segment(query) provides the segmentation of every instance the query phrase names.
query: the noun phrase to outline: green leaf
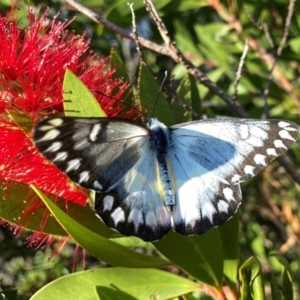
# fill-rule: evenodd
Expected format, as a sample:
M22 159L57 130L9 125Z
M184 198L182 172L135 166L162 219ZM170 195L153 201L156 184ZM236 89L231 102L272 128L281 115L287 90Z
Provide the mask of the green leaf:
M115 289L110 287L100 286L96 286L96 292L100 300L112 300L110 299L118 300L125 300L123 299L130 300L138 300L138 298L134 297L133 297L127 293L118 289Z
M152 244L164 255L188 274L200 281L214 287L219 291L221 290L223 274L223 254L221 241L219 233L216 229L213 229L203 235L190 237L181 235L174 232L171 232L165 237L159 241Z
M129 82L130 80L128 76L128 74L124 65L124 63L121 57L118 53L114 47L112 48L111 49L110 57L109 68L111 68L115 70L115 71L113 75L114 78L122 78L127 81Z
M55 218L51 217L48 218L43 227L41 225L42 221L44 224L45 216L45 212L49 209L42 203L38 203L39 209L32 214L31 212L25 213L30 207L37 206L36 201L40 201L32 191L32 188L26 184L15 182L11 182L8 189L0 189L0 210L0 218L12 224L14 224L32 231L58 236L69 236L63 228L57 221ZM54 196L56 205L62 210L67 211L69 216L74 216L77 222L92 231L107 238L113 238L118 237L121 235L106 226L106 225L97 218L94 212L91 208L82 206L72 202L70 202L66 208L66 200Z
M168 299L172 299L181 295L194 291L199 290L199 285L192 281L164 271L152 269L138 269L116 268L103 268L101 269L94 269L64 276L48 284L32 296L31 300L40 300L44 299L51 300L62 299L66 300L81 299L99 299L96 295L96 291L101 296L106 296L100 299L157 299L161 300ZM112 295L115 297L107 298L108 295ZM128 298L124 296L130 295L131 297ZM119 298L123 295L123 298Z
M138 82L139 95L142 108L147 111L151 115L154 111L154 117L168 126L174 125L175 121L169 104L167 100L164 96L160 91L160 88L156 81L148 69L141 62L140 66Z
M110 58L110 62L109 67L115 71L113 75L113 78L122 78L124 82L129 82L131 81L128 75L126 68L122 59L118 53L116 52L115 48L111 48ZM121 102L125 104L125 105L124 109L128 108L132 108L133 104L132 103L132 99L134 99L133 89L131 88L126 91L126 98Z
M0 287L0 300L17 300L18 298L18 290L16 289L12 289L2 290Z
M191 85L190 78L188 74L186 74L180 82L180 84L177 90L177 94L180 99L181 100L185 102L179 104L178 100L174 99L174 104L173 102L172 108L174 116L176 123L180 123L187 122L192 120L192 114L189 110L184 108L185 103L188 107L191 107L191 102L192 102L191 98L192 96L191 89Z
M9 189L3 188L4 183L0 182L1 187L0 192L0 218L12 224L15 224L21 227L37 232L42 232L48 234L59 236L67 236L66 232L54 218L49 218L46 223L45 226L41 227L41 222L44 218L45 211L47 208L42 204L37 211L33 214L29 213L25 216L23 216L25 211L31 206L38 200L35 194L31 193L31 189L29 185L21 183L15 182L10 182ZM60 204L65 206L65 202Z
M264 282L261 267L259 262L257 258L253 256L246 260L242 265L239 270L239 276L241 283L240 292L241 296L241 300L246 300L250 299L259 300L265 300L264 286Z
M88 251L91 255L112 265L127 267L155 267L169 264L169 262L165 260L141 254L133 251L101 236L81 225L60 209L48 198L39 190L35 187L33 187L34 190L43 201L50 211L60 224L73 238L80 246Z
M80 79L73 73L69 70L66 71L63 84L64 108L66 116L79 117L104 117L106 116L104 112L101 108L100 105L93 95Z
M271 278L270 282L271 286L271 292L272 300L281 300L283 299L281 294L281 290L280 292L276 278L273 274L271 274Z
M31 118L27 117L27 116L16 111L9 110L7 112L15 123L20 127L27 136L30 136L34 124Z
M292 300L293 298L293 284L292 273L289 264L287 260L284 256L279 253L274 252L269 255L277 259L279 263L283 266L282 283L282 298L285 300Z
M238 270L239 252L239 212L237 212L231 219L222 226L218 227L217 229L219 232L222 244L224 259L224 275L231 290L236 290L236 283Z

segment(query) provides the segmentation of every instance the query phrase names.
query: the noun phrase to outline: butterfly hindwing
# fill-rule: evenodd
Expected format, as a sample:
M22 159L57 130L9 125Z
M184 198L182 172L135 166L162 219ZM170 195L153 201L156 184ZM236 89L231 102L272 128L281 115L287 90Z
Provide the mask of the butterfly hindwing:
M146 241L158 240L168 232L171 228L170 214L162 198L161 192L160 194L157 160L145 145L145 149L140 149L142 156L136 165L124 175L124 177L108 193L102 194L96 193L95 206L96 212L108 226L116 229L121 233L125 235L132 235L137 236Z
M174 146L170 153L175 181L174 186L176 201L173 213L174 224L176 231L185 234L202 233L214 227L222 224L235 213L241 201L241 195L239 183L253 176L278 156L286 151L289 146L297 139L299 131L298 126L291 122L276 120L263 120L229 119L224 118L190 122L171 127L172 142Z

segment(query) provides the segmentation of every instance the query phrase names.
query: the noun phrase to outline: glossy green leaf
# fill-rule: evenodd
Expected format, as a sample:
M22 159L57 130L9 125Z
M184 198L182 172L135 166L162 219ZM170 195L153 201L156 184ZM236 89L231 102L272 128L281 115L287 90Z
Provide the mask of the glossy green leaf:
M48 209L43 203L38 205L38 210L33 213L26 213L24 216L24 212L34 205L36 201L40 202L29 185L16 182L11 182L8 190L4 189L0 189L0 214L0 218L12 224L14 224L32 231L58 236L67 236L67 233L54 217L49 217L45 223L45 214ZM57 206L64 211L67 211L68 215L75 218L78 223L92 231L105 237L110 238L118 237L121 235L106 226L106 225L97 218L93 210L89 207L84 207L75 203L71 202L66 205L66 200L55 197ZM43 222L44 226L40 226Z
M264 283L263 276L260 263L256 257L252 256L247 260L243 263L239 270L239 277L241 284L240 288L241 300L248 300L252 299L257 300L265 300Z
M64 100L64 108L66 116L79 117L104 117L106 116L104 112L101 108L98 102L93 95L80 79L73 73L69 70L67 70L64 79L63 86L64 94L63 92Z
M41 227L41 223L44 218L45 210L49 210L43 205L39 206L39 209L33 214L29 213L24 216L24 211L30 207L30 206L34 205L35 201L39 201L35 195L32 191L29 185L21 183L15 182L11 182L8 189L2 187L7 184L0 182L1 186L0 193L0 218L10 223L11 224L15 224L21 227L37 232L42 232L48 234L59 236L67 236L66 232L54 218L49 218L46 223L45 226ZM62 206L66 203L61 203Z
M213 229L205 234L198 236L192 236L190 237L171 232L159 241L153 243L158 250L170 260L188 274L200 281L214 287L218 290L221 290L223 275L223 254L221 240L217 229Z
M113 75L113 78L122 78L124 82L131 82L131 81L128 75L126 68L122 59L119 54L114 47L111 50L109 67L115 71ZM133 89L131 88L126 91L126 95L125 99L120 100L124 103L124 109L128 108L132 108L132 99L134 99Z
M283 299L282 296L281 292L278 285L276 277L272 274L271 273L271 278L270 282L271 286L271 292L272 300L281 300Z
M30 136L33 128L33 123L32 119L23 114L19 113L20 112L9 110L11 111L7 111L7 112L15 123L23 130L26 135Z
M160 88L158 84L150 72L147 67L142 64L140 64L139 76L138 81L138 87L140 100L143 111L147 111L150 117L154 117L168 126L174 125L175 121L169 104L164 96L162 92L160 92ZM154 113L154 116L151 115Z
M150 269L105 268L100 269L94 269L80 272L64 276L48 284L34 295L30 300L40 300L45 299L50 300L65 299L63 300L84 299L99 299L96 294L106 296L102 299L126 299L130 300L137 299L160 299L158 300L170 299L199 289L199 285L192 281L165 271ZM129 298L119 298L123 295L130 295ZM113 298L106 297L113 294Z
M238 271L239 251L239 212L237 212L231 219L222 226L218 227L219 234L221 239L224 258L224 275L226 279L227 283L231 288L231 290L236 290L236 283Z
M116 266L131 267L155 267L169 264L169 262L165 260L141 254L133 251L109 240L84 227L69 216L60 209L48 198L39 190L33 186L34 190L43 201L50 211L60 224L73 238L78 244L92 255L99 259Z
M2 290L0 287L0 300L17 300L18 298L18 290L16 289L10 289Z
M187 122L192 120L192 114L190 110L188 108L191 107L192 98L191 85L190 78L188 74L186 74L182 79L179 86L177 90L177 94L180 99L183 102L180 102L176 99L173 100L172 110L173 110L174 117L176 121L176 123L180 123ZM187 105L187 110L183 105Z
M104 286L96 286L95 290L100 300L113 300L111 299L118 300L125 300L123 299L130 300L138 300L138 298L134 297L127 293L123 291L122 290Z
M292 273L289 264L287 260L284 256L279 253L274 252L270 254L272 255L271 256L277 259L279 263L283 266L282 281L282 296L284 300L293 300L293 284Z

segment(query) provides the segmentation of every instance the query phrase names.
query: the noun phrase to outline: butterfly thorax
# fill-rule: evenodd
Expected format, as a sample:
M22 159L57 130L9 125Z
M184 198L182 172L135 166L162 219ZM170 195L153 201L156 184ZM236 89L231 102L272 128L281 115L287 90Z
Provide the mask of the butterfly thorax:
M168 208L172 210L174 203L175 205L175 200L172 186L171 184L170 171L167 164L166 157L167 153L169 153L171 145L170 130L162 123L157 120L158 119L150 118L147 124L149 129L150 145L151 150L155 153L158 161L159 173L163 187L163 198Z
M162 123L157 120L158 119L150 118L148 122L149 133L150 139L150 143L151 147L156 154L159 155L164 155L165 157L168 148L170 139L169 135L169 131L167 127Z

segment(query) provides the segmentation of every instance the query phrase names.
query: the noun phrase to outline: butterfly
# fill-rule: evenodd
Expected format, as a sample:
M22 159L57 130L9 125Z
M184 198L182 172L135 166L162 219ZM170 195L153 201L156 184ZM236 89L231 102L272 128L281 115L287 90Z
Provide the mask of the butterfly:
M97 216L108 226L127 236L136 236L146 241L159 240L171 230L184 235L202 234L215 227L223 224L236 213L241 201L240 183L252 177L277 157L285 152L297 139L300 129L295 123L281 120L261 120L230 118L222 118L194 121L167 127L156 119L149 118L146 124L119 118L50 117L39 122L34 131L35 144L41 153L78 185L96 192L94 208Z

